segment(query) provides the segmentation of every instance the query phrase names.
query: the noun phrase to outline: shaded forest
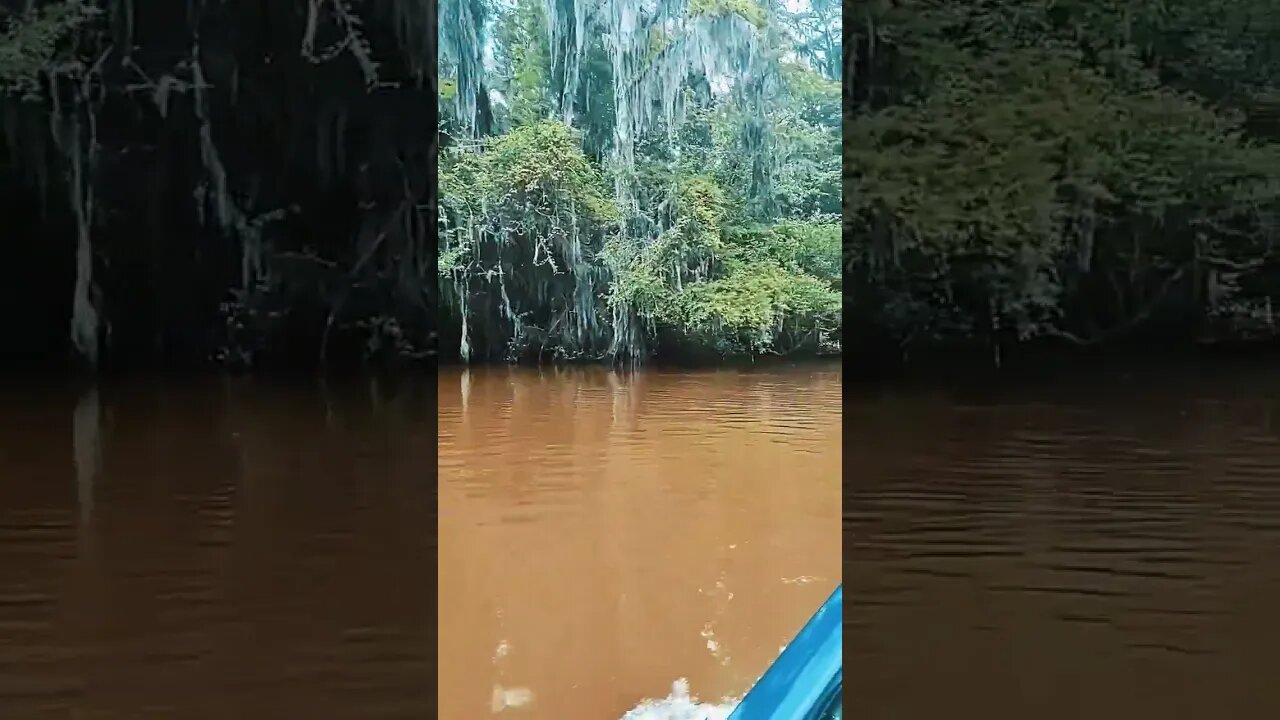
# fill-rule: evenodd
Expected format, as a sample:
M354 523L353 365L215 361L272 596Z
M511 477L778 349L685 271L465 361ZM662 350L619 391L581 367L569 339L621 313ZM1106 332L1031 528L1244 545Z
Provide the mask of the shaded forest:
M834 354L902 360L956 347L977 351L998 363L1011 349L1272 344L1276 338L1276 236L1280 167L1280 15L1269 0L850 0L841 7L825 0L455 0L437 4L388 0L184 1L8 0L0 5L0 312L5 363L101 366L216 362L232 367L394 364L439 355L471 361L643 361L657 356L728 357Z
M851 353L880 353L901 359L943 348L979 349L999 364L1004 351L1029 344L1066 349L1144 344L1176 347L1271 342L1276 336L1276 303L1280 282L1275 245L1280 184L1280 13L1272 0L974 0L970 2L854 0L846 4L847 117L844 130L846 298L844 312Z
M451 1L439 5L428 2L321 0L142 3L130 0L10 2L0 19L0 215L9 250L0 279L5 361L43 365L62 358L88 368L210 361L233 367L394 365L431 356L439 330L443 357L470 360L642 360L682 349L711 356L839 351L839 8L828 3L821 16L741 2Z
M186 1L162 2L56 0L6 3L0 22L0 229L6 248L0 274L3 357L9 364L47 366L61 361L104 368L215 362L234 367L347 365L422 357L430 350L435 328L434 168L436 140L435 3L382 0Z

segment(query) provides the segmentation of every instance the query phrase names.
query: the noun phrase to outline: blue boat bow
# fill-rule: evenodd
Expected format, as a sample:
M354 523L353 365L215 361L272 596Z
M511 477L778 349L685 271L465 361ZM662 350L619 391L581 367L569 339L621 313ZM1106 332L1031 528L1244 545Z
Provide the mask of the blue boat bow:
M728 720L839 720L842 714L842 583L815 613L730 715Z

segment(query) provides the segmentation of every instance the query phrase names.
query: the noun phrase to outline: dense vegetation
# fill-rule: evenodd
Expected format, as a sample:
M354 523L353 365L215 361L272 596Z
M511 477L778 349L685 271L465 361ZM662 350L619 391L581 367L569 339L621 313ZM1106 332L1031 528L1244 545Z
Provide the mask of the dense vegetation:
M384 0L199 0L143 3L132 0L43 0L5 3L0 11L0 272L0 360L44 365L66 359L97 366L219 361L240 366L346 364L421 356L430 349L436 325L434 223L436 92L435 2Z
M992 353L1032 344L1104 347L1126 342L1245 343L1275 340L1280 275L1275 248L1280 192L1280 18L1271 0L850 0L841 8L828 0L455 0L437 3L400 0L219 1L42 0L0 3L0 313L5 361L73 357L90 364L212 359L235 365L385 361L422 357L439 341L442 355L477 360L642 360L658 354L722 356L832 352L901 358L961 345Z
M680 348L713 354L835 350L839 345L838 9L831 4L823 18L736 0L685 0L644 3L559 0L320 0L136 3L132 0L38 0L7 3L0 12L0 211L6 254L0 273L4 360L72 359L90 365L210 360L241 366L398 361L430 354L442 329L444 354L479 359L643 359ZM444 205L435 204L437 143L442 142ZM803 40L821 30L826 45Z
M444 348L466 359L644 359L655 354L730 355L838 352L840 344L840 7L832 2L757 4L756 0L519 0L503 3L453 2L441 23L440 273Z
M897 354L959 344L995 349L1036 340L1069 346L1114 344L1134 340L1183 343L1262 340L1276 336L1275 301L1280 290L1276 248L1280 185L1280 128L1275 111L1280 101L1280 14L1273 0L898 0L854 0L846 4L848 118L845 127L845 247L849 270L845 312L852 353L886 348Z

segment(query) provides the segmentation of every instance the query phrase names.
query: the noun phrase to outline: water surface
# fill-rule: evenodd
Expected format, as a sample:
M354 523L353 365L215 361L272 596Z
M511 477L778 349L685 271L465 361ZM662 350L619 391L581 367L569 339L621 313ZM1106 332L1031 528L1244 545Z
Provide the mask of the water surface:
M1280 376L1266 369L1253 372L1141 373L996 391L856 393L845 414L849 484L845 510L853 545L847 558L846 673L848 703L860 720L975 716L994 719L1280 717L1280 691L1272 670L1280 658L1280 386Z
M694 696L709 700L741 695L840 580L840 371L838 366L809 366L786 370L616 373L597 369L457 371L440 375L440 678L442 720L474 720L512 703L511 716L545 720L618 718L645 698L664 698L682 676Z
M0 718L428 718L436 706L429 685L434 666L434 590L429 573L434 541L430 534L430 463L435 461L434 406L429 392L384 398L376 387L359 386L325 394L313 387L285 388L238 382L132 384L81 393L56 388L0 389Z
M692 694L711 699L742 693L835 584L840 572L840 370L811 367L771 372L615 373L600 370L447 372L424 383L357 383L326 388L243 381L134 383L84 391L51 387L0 387L0 718L432 718L438 711L430 680L438 678L443 720L503 717L616 719L647 697L662 699L683 676ZM439 461L439 571L431 577L436 540L430 497Z

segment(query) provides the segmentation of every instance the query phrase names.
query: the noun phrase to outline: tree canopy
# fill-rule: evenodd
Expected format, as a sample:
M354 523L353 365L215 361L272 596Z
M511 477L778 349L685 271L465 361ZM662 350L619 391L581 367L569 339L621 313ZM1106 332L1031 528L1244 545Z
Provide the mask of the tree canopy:
M913 347L953 343L1007 343L1041 338L1086 345L1139 337L1207 341L1274 336L1272 303L1279 288L1275 252L1280 175L1275 108L1280 80L1280 19L1266 0L1070 0L986 0L970 3L858 0L850 4L848 96L845 142L845 252L851 277L846 315L870 342L888 343L904 353Z
M6 4L0 18L0 228L5 255L0 265L1 360L43 365L69 357L91 366L214 361L252 367L421 357L430 349L436 328L434 227L436 2L306 0L297 3L223 2L136 3L132 0L37 0Z
M850 326L854 355L967 345L994 350L1035 342L1095 346L1126 341L1245 342L1276 339L1276 236L1280 186L1280 17L1269 0L850 0L508 0L135 3L131 0L43 0L0 12L0 215L7 256L0 266L0 321L7 330L6 354L103 358L183 357L243 365L420 358L439 343L442 355L472 360L642 360L663 354L716 357L841 352Z
M439 264L446 344L465 358L643 359L657 353L726 355L839 351L841 278L839 261L840 11L834 4L709 0L518 0L451 5L457 24L442 22L440 216Z

